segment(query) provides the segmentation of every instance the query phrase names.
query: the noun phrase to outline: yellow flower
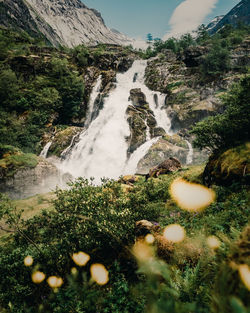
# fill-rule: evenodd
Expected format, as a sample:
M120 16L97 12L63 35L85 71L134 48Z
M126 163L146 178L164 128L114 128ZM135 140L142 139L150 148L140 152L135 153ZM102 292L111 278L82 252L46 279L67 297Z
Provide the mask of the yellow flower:
M134 244L134 245L132 250L135 257L136 257L137 261L143 263L153 259L154 255L154 251L152 248L152 246L150 246L143 241L139 240Z
M168 226L164 229L164 230L163 234L164 238L171 242L176 243L178 243L184 240L185 238L185 229L181 226L177 224L173 224Z
M221 243L219 239L215 236L209 236L207 239L207 243L210 248L215 250L219 248Z
M78 252L80 253L74 253L72 257L73 261L79 266L85 266L90 259L90 256L87 254L83 252Z
M33 258L30 256L26 256L24 260L24 265L28 267L31 266L32 266L33 262Z
M98 284L101 285L106 285L109 280L109 274L104 265L100 264L92 264L90 270L92 279Z
M40 284L43 280L44 282L45 277L45 274L43 272L37 271L35 272L31 275L31 277L33 282L37 284Z
M61 277L54 276L50 276L47 280L48 285L52 288L57 288L61 287L61 286L63 283L63 281Z
M181 208L190 212L195 212L200 211L204 209L212 203L215 199L215 192L212 190L202 185L188 182L181 178L178 178L171 184L170 189L170 193L172 197L178 205Z
M155 240L154 236L152 234L148 234L147 236L146 234L145 240L147 244L153 244Z

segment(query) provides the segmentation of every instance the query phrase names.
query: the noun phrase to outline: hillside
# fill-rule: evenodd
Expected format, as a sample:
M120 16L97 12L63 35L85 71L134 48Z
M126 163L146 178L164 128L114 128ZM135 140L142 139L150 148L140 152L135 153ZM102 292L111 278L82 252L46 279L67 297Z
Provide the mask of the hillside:
M144 51L125 46L114 44L122 35L107 29L98 13L87 8L79 0L5 0L0 3L0 141L0 313L250 313L250 201L250 144L249 140L250 116L250 25L225 26L214 34L210 34L204 25L199 27L196 36L189 34L163 41L157 40ZM96 44L100 41L111 40L109 44ZM92 47L92 36L96 39ZM89 29L92 22L93 34Z
M15 30L25 31L32 36L45 38L48 42L54 46L60 46L73 47L82 44L94 45L100 43L119 44L128 45L131 40L121 33L115 32L107 28L99 12L93 9L89 9L79 0L58 1L42 0L4 0L0 2L0 26L11 27Z
M242 23L248 25L250 24L250 2L247 0L242 0L229 12L224 16L218 17L217 20L213 21L213 23L208 25L208 31L212 34L216 33L217 32L227 25L232 25L230 26L235 27L239 24Z

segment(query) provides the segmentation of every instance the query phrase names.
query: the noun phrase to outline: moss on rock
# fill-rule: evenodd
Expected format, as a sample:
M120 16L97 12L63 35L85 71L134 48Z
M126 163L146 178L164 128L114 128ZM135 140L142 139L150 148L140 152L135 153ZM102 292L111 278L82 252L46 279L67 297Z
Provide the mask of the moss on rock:
M54 137L48 153L49 156L54 155L58 156L59 157L64 150L70 145L73 137L82 131L82 128L80 127L68 127L65 129L58 131Z
M249 159L250 151L250 143L247 143L228 150L220 154L215 154L211 156L207 165L204 172L204 181L209 184L215 183L224 184L230 184L234 181L249 181L250 173L250 163Z

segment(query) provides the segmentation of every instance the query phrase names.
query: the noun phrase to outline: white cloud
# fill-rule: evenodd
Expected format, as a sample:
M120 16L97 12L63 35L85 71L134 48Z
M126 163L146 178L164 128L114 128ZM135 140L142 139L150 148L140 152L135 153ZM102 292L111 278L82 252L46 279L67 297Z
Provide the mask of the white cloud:
M176 8L170 20L169 25L171 26L171 30L163 37L163 41L172 36L177 37L185 33L190 32L196 29L203 22L205 18L212 10L215 6L218 0L185 0Z

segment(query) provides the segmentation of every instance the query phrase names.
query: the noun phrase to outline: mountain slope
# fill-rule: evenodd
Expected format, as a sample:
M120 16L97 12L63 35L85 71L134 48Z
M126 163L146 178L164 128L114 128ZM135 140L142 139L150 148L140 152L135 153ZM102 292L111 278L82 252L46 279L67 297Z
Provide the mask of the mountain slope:
M208 26L208 29L211 34L215 33L223 27L224 25L229 24L235 27L236 26L240 23L244 23L248 25L250 25L250 1L248 0L242 0L227 14L221 19L219 19L217 24L216 22L214 26L211 25L211 22Z
M93 9L89 9L79 0L0 0L0 25L26 31L33 36L43 35L52 45L57 46L61 45L71 47L84 43L85 44L93 45L99 43L126 44L130 41L125 35L111 30L105 25L100 13Z

